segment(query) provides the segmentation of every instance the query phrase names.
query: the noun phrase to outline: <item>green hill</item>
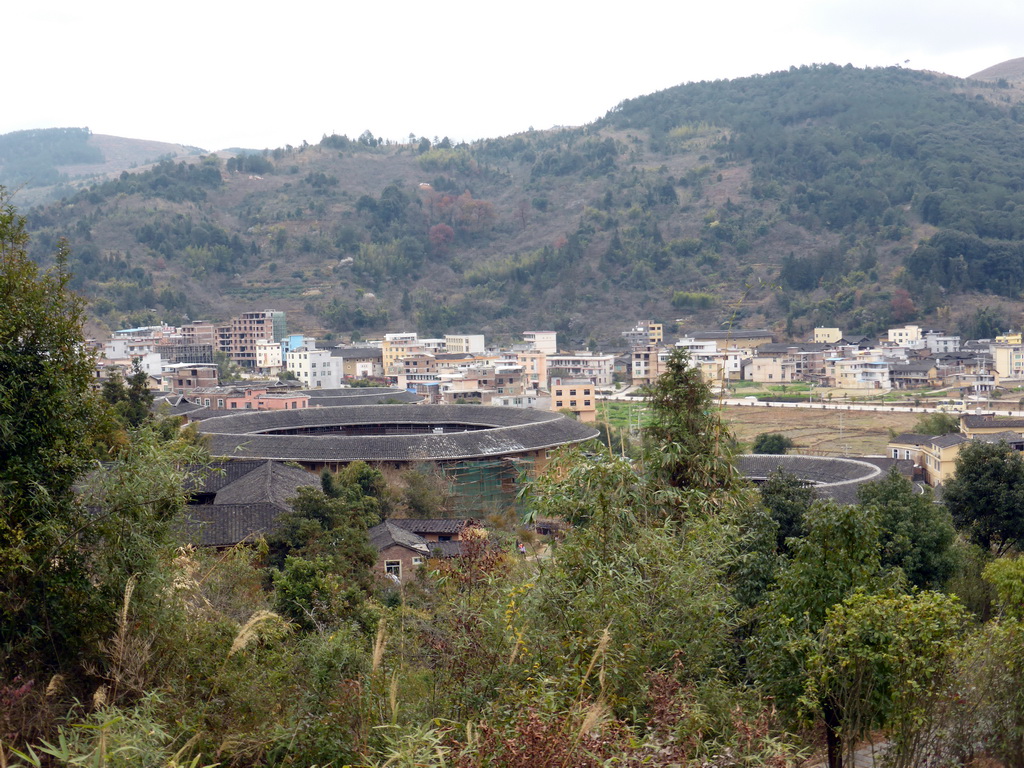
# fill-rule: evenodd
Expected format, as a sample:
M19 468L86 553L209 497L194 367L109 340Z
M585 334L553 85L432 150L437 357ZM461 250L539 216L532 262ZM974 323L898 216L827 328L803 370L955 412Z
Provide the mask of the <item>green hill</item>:
M967 81L900 68L870 69L815 64L765 76L684 85L623 102L594 124L576 129L528 133L461 145L417 139L398 145L373 137L326 136L320 143L251 154L172 161L103 181L60 202L31 210L30 223L40 259L62 235L71 241L77 288L93 299L92 313L111 326L152 318L223 317L243 309L271 306L289 311L291 327L360 335L404 328L430 333L474 328L496 335L551 326L573 342L612 339L633 320L647 317L687 325L773 325L780 331L804 336L814 324L840 325L852 333L875 333L893 322L917 320L970 333L1018 322L1024 278L1024 132L1020 89L1006 82Z
M19 131L0 135L0 184L17 191L19 205L37 204L66 197L101 178L127 170L149 165L159 160L198 154L198 149L168 143L124 138L92 133L88 128L56 128Z

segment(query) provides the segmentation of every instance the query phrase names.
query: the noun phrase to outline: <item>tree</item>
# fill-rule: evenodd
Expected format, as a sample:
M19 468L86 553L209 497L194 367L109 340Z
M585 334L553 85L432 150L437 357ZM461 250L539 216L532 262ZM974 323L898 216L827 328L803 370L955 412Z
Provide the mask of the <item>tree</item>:
M918 493L911 482L893 468L883 480L861 486L858 491L860 504L877 510L880 529L881 561L883 567L900 568L912 585L922 589L940 589L953 573L956 565L953 550L955 530L948 510L934 502L929 494Z
M214 355L214 359L218 369L218 379L223 384L241 380L242 370L235 362L231 360L228 354L219 350L215 350Z
M917 314L917 309L909 293L906 289L898 288L893 293L890 306L891 317L893 322L898 323L909 321L914 319Z
M721 506L735 487L738 475L732 460L733 440L722 422L709 388L703 381L699 370L691 365L688 353L677 348L668 358L664 372L649 389L651 420L645 431L648 447L646 462L655 481L665 487L676 489L679 500L692 499L700 508L711 509Z
M959 418L950 414L942 413L923 414L915 423L912 431L919 434L928 435L942 435L955 433L960 430L960 423Z
M779 553L787 554L789 549L788 539L804 536L805 532L804 520L815 499L814 491L796 476L786 472L780 468L771 474L760 489L761 500L777 525L777 533L776 548Z
M981 744L1005 766L1024 766L1024 557L995 559L984 568L983 578L995 588L997 616L985 625L968 640L962 659L960 688L972 709L970 743Z
M369 541L366 530L380 521L380 501L372 496L363 495L359 487L348 486L334 493L334 480L328 480L332 493L311 487L299 488L297 497L291 500L292 511L279 516L277 529L267 539L270 552L269 563L280 569L289 555L309 559L320 558L329 564L331 572L339 576L349 583L368 589L370 585L369 569L376 560L376 553Z
M792 540L792 556L783 566L762 612L760 630L751 642L751 665L755 676L775 698L781 708L796 720L804 705L808 662L815 652L816 642L830 609L858 589L884 589L885 579L880 579L879 530L876 512L870 508L865 512L853 506L842 506L830 501L816 503L805 516L807 536ZM839 766L841 711L827 701L820 712L826 731L830 767Z
M955 476L944 485L943 499L957 528L981 547L1002 553L1024 538L1024 459L1004 442L988 443L973 441L962 447L957 459Z
M123 395L117 402L117 409L129 427L137 427L150 418L150 410L153 400L153 395L149 388L149 376L142 368L139 359L135 358L132 362L132 371L127 380Z
M756 454L773 454L784 455L792 448L796 445L792 439L780 433L761 433L756 436L752 450Z
M435 253L439 255L446 255L454 238L455 234L453 229L448 224L440 223L431 227L428 233L428 238Z
M951 669L954 651L966 626L966 612L954 598L935 592L872 595L860 590L829 611L809 663L805 698L811 713L828 721L829 713L838 724L845 753L850 754L858 741L870 735L873 730L884 729L891 738L885 764L900 768L914 768L922 763L922 740L918 738L928 725L928 716L943 691L942 683ZM831 749L829 765L840 765Z
M72 487L85 467L93 408L90 388L93 361L82 336L83 302L68 289L67 249L59 245L54 266L43 272L28 257L24 217L17 215L8 197L0 187L0 445L0 649L0 679L38 663L51 668L71 661L82 638L97 629L92 621L96 608L79 544L81 532L88 527L89 515L76 501Z

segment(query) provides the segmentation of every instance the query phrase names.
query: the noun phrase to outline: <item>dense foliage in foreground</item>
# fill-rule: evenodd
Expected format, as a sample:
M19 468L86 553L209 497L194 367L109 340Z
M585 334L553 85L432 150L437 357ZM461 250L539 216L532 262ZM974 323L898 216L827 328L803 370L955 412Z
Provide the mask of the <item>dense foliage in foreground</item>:
M7 765L119 765L616 766L790 766L823 744L833 766L864 737L882 731L890 743L886 759L891 766L961 765L982 754L1018 766L1024 756L1024 613L1024 564L1013 545L986 548L956 536L950 514L895 473L865 489L857 506L819 501L793 478L777 474L759 493L738 478L728 453L732 444L696 371L678 354L650 394L652 421L636 454L568 452L523 495L528 516L559 517L571 526L558 541L542 541L508 520L467 534L460 558L431 561L402 586L370 580L367 526L388 512L391 495L382 473L359 463L301 492L281 530L265 542L216 553L178 546L186 490L202 448L170 424L139 417L131 385L89 395L89 368L79 362L80 312L59 271L39 275L25 257L22 222L7 205L0 220L0 294L4 313L0 397L0 434L29 430L0 464L0 748ZM16 385L25 376L65 403L58 418L26 420L31 390ZM100 452L112 460L86 476L87 458ZM528 544L525 556L515 550L516 536Z

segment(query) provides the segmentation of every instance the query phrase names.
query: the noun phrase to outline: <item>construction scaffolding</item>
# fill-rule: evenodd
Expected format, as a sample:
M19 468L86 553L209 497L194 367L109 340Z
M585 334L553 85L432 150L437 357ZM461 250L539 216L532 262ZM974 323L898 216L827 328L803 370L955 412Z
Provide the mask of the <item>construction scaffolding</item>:
M468 460L446 463L440 467L447 481L456 507L463 514L481 515L512 510L519 511L518 493L525 479L529 477L533 468L533 460L528 458L503 457L495 459Z

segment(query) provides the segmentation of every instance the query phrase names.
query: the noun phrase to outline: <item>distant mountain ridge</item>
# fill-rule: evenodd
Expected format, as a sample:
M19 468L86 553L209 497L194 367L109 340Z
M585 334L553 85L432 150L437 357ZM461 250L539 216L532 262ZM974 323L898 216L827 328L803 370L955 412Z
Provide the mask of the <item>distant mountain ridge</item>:
M28 205L66 196L94 180L151 164L165 158L177 158L198 155L202 150L177 144L120 137L93 133L87 128L59 128L21 131L0 135L0 184L19 191L19 203Z
M215 320L252 307L285 309L293 329L349 337L413 328L432 334L473 328L498 337L536 326L558 330L569 344L605 344L636 320L647 318L681 326L773 326L781 336L803 337L816 325L841 325L847 333L873 334L893 323L916 321L955 329L1019 323L1024 274L1024 90L1012 83L960 79L906 69L818 65L736 80L687 84L623 102L597 122L574 130L536 131L461 145L419 137L397 145L372 136L326 136L319 144L226 156L200 155L115 174L64 201L32 209L29 219L41 261L62 235L72 242L76 286L90 298L96 319L109 325L140 324L152 318L208 317Z
M971 75L969 79L994 81L1002 79L1014 82L1019 82L1024 81L1024 57L1021 57L1008 60L987 68Z

